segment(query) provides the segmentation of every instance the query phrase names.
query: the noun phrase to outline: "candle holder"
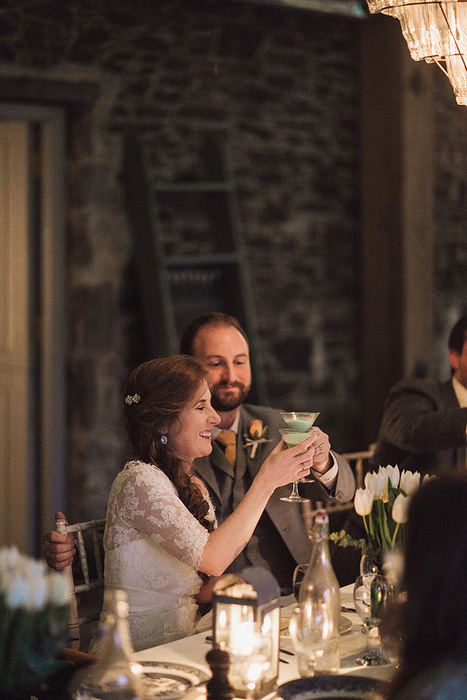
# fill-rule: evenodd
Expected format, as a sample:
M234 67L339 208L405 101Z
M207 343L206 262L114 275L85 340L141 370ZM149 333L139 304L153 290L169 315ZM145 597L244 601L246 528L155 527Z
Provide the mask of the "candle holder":
M280 590L276 580L267 570L256 567L250 567L242 572L240 578L231 574L221 577L213 588L213 636L215 645L228 651L231 658L231 665L229 678L237 697L261 698L277 689L279 657L280 613Z

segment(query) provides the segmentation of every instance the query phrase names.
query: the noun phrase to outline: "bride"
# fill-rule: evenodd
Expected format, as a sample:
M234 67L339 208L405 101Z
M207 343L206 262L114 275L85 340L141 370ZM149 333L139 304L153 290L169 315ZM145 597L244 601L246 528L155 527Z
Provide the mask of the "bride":
M109 496L104 539L106 588L124 588L128 593L130 630L135 651L174 640L191 633L197 621L199 604L208 600L214 577L221 575L247 543L273 490L309 473L314 451L314 435L278 458L285 446L282 441L263 464L243 499L231 516L217 527L213 508L204 485L192 472L193 460L211 453L211 430L221 420L212 407L204 369L193 357L175 356L145 362L135 369L129 379L124 393L126 428L134 456L116 477Z

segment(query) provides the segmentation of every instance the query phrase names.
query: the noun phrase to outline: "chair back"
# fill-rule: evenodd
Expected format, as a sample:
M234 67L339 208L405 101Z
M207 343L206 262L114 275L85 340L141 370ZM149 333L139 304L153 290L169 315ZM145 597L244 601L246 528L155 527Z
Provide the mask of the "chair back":
M69 578L70 600L71 611L68 624L69 646L77 651L83 644L83 626L90 625L98 620L101 609L101 595L98 596L97 605L95 598L86 593L104 588L103 563L104 565L103 536L106 519L101 519L67 525L65 519L56 519L56 530L62 534L73 534L79 555L77 564L67 566L65 570Z
M329 515L333 515L342 514L342 523L344 522L346 512L354 510L354 504L353 499L345 503L341 503L335 497L330 497L322 502L305 502L301 504L302 516L304 520L307 532L311 537L313 522L314 518L321 508L325 508ZM368 460L372 457L376 447L376 443L370 445L367 450L345 453L340 453L349 463L354 474L356 482L356 488L363 488L364 484L364 479ZM334 525L334 529L342 527L343 524L337 526L335 520Z
M367 450L345 453L341 455L343 457L348 461L354 473L357 488L364 488L364 478L368 466L368 462L373 456L376 446L376 442L369 445Z

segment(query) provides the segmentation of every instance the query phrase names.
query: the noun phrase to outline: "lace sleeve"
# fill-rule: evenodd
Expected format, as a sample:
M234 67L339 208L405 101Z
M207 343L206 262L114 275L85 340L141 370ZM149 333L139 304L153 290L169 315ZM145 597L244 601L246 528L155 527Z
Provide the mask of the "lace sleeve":
M203 550L209 538L209 533L189 511L181 501L172 483L164 473L155 466L135 462L133 467L123 472L119 490L115 496L115 509L118 518L126 525L151 538L172 555L197 570L202 556Z

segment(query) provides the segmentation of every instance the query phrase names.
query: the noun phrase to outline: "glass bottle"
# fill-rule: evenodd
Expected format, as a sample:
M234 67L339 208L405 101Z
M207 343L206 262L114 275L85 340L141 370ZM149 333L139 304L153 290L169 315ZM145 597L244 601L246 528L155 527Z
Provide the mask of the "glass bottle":
M103 611L96 636L96 644L98 656L98 660L77 673L69 688L68 693L71 700L138 700L143 697L143 689L141 677L137 672L132 661L133 649L129 629L127 596L125 590L105 590Z
M298 608L291 623L291 634L297 646L298 665L301 676L324 675L338 672L340 665L340 594L339 585L331 563L329 548L329 520L326 511L320 509L315 516L312 537L312 551L310 563L300 588Z

